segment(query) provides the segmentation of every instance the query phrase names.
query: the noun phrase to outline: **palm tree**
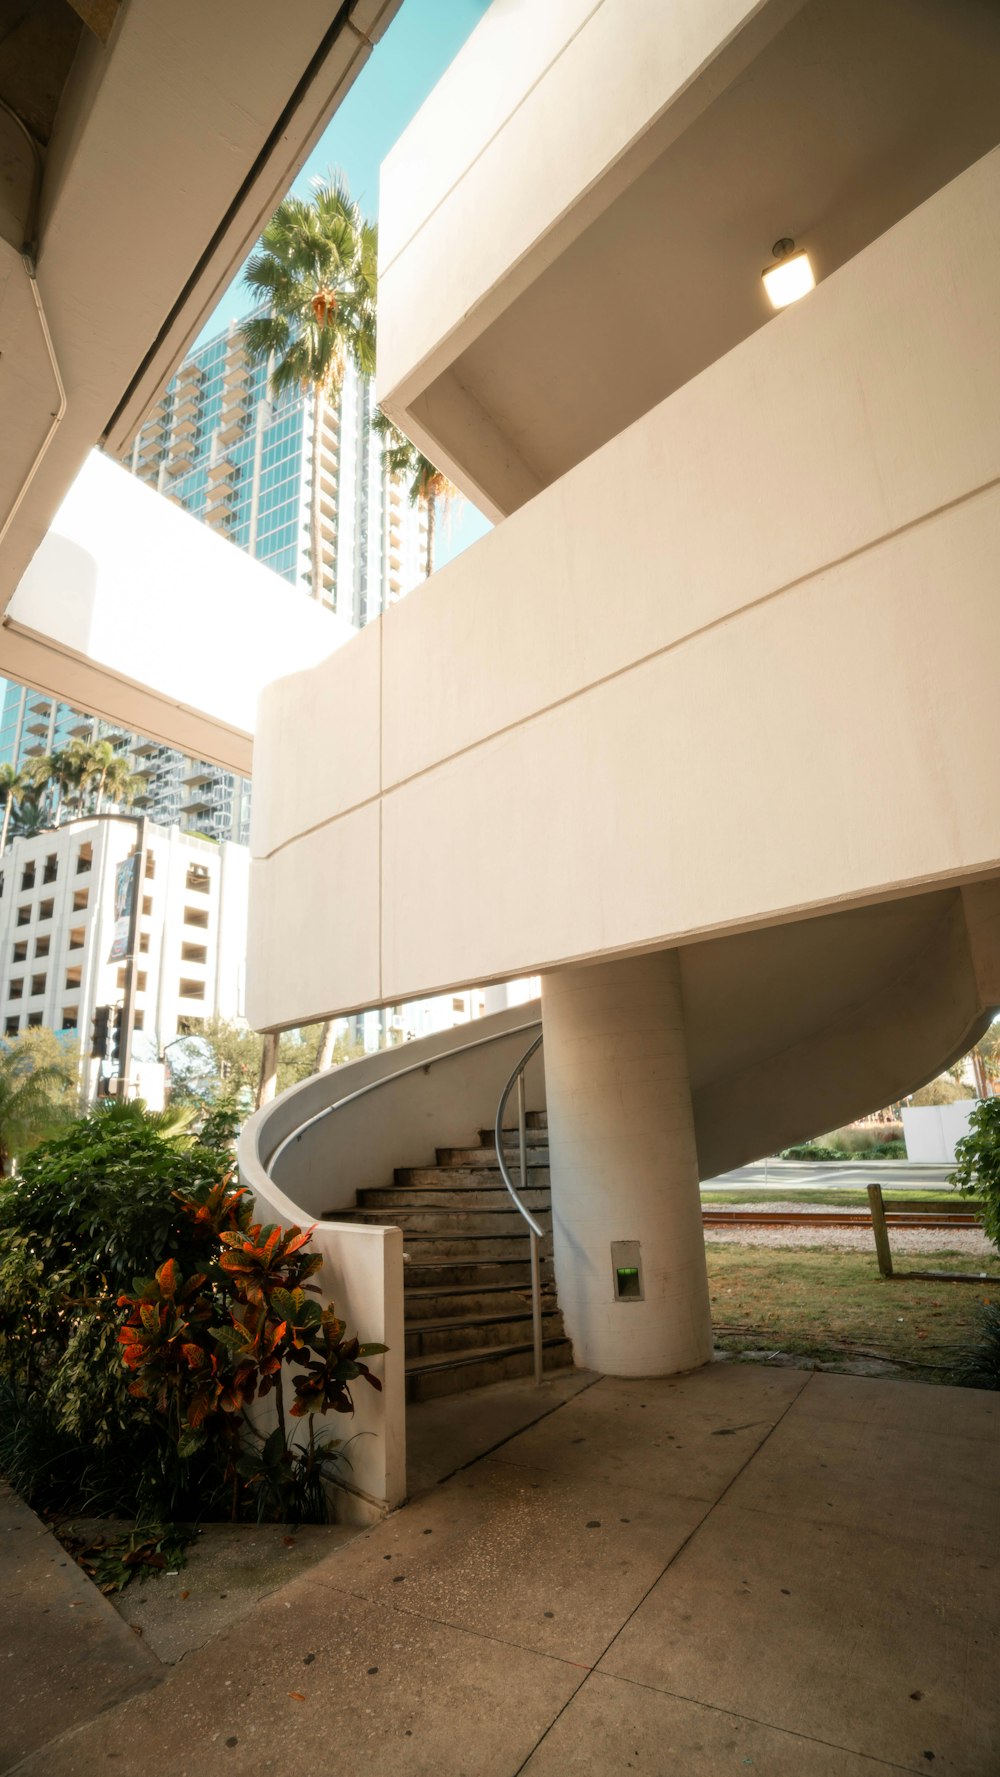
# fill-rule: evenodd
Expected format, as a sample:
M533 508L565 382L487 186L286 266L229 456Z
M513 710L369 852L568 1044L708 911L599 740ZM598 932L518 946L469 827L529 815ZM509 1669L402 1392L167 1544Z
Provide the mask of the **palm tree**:
M20 796L25 786L25 778L12 763L6 762L0 765L0 793L4 800L4 808L2 826L0 833L0 854L6 850L11 818L15 808L15 802Z
M50 790L54 791L52 826L59 827L63 806L79 793L84 778L88 749L82 741L75 740L49 755L39 755L30 760L24 768L24 776L35 788L37 801L41 800L41 793Z
M82 749L80 761L82 786L91 792L94 798L94 812L100 814L105 795L128 806L145 786L146 778L133 772L127 758L117 751L109 740L103 739Z
M11 1156L27 1150L56 1130L67 1115L57 1102L54 1089L66 1086L66 1072L55 1065L34 1066L30 1055L15 1047L0 1046L0 1176L6 1174Z
M311 202L290 196L282 202L267 225L244 273L244 281L263 307L241 325L241 338L248 353L256 362L270 362L270 388L275 397L293 388L312 393L313 416L310 539L312 597L321 600L324 594L320 521L320 476L324 406L338 397L349 360L365 378L374 375L377 230L362 215L341 176L332 174L326 181L314 180Z
M427 513L427 531L425 555L425 577L429 578L434 569L437 505L447 508L459 496L459 490L399 429L387 415L378 410L372 421L373 428L383 441L382 458L384 468L391 477L407 482L409 503L424 505Z
M52 824L47 810L42 806L37 797L24 795L21 799L14 814L11 832L13 838L33 838L50 828Z

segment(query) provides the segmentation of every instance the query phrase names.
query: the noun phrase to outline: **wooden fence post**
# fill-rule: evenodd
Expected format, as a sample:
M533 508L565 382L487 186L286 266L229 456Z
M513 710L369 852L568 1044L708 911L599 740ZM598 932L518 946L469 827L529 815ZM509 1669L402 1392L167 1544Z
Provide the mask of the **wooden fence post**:
M867 1189L880 1274L886 1279L893 1276L893 1266L882 1191L879 1183L868 1185Z

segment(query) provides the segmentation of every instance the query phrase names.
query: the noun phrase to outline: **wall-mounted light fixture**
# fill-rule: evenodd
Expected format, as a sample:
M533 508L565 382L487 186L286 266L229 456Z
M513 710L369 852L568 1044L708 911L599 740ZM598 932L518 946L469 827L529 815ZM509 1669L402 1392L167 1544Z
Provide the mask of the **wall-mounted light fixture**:
M808 254L804 249L796 251L794 241L786 237L775 242L772 251L775 257L775 263L764 269L761 275L768 297L774 309L780 309L800 299L815 287L815 278Z

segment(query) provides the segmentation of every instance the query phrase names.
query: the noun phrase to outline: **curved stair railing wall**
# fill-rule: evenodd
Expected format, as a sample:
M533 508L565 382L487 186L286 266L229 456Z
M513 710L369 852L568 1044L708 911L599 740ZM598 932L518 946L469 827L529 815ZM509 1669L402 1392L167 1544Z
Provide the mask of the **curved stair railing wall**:
M314 1241L324 1260L316 1281L361 1338L390 1347L381 1363L382 1394L367 1389L355 1395L355 1417L333 1431L353 1440L348 1451L351 1466L342 1516L351 1521L371 1522L406 1498L405 1417L404 1239L400 1228L352 1219L359 1191L384 1184L400 1168L432 1163L442 1132L460 1126L494 1126L498 1087L507 1069L535 1111L544 1109L544 1075L539 1062L524 1055L525 1040L540 1027L540 1006L537 1000L311 1077L252 1115L240 1133L237 1156L240 1179L254 1194L260 1219L315 1227Z

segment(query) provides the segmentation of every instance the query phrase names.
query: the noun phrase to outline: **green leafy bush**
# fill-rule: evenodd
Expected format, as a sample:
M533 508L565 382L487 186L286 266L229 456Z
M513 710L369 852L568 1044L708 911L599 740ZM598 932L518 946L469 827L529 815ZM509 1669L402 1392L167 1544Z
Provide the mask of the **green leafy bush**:
M849 1157L842 1151L819 1143L804 1143L794 1145L782 1151L780 1157L784 1159L804 1161L834 1161Z
M988 1238L1000 1249L1000 1098L989 1098L978 1102L970 1115L968 1135L956 1144L956 1169L949 1180L964 1192L981 1196L984 1226Z
M980 1311L977 1341L969 1350L957 1373L957 1379L962 1385L1000 1391L1000 1303L986 1303Z
M100 1446L119 1435L133 1418L117 1352L117 1297L149 1263L151 1255L187 1257L191 1239L178 1217L178 1193L195 1196L224 1178L228 1164L223 1155L190 1140L169 1114L149 1114L141 1104L110 1100L28 1155L18 1176L0 1183L0 1357L7 1377L43 1398L55 1429Z
M29 1156L19 1178L0 1182L0 1468L31 1503L63 1510L123 1511L149 1520L206 1515L322 1515L323 1484L340 1446L314 1437L313 1413L352 1410L349 1384L359 1376L379 1387L364 1363L365 1349L346 1337L342 1322L306 1295L305 1282L321 1261L308 1249L308 1234L254 1226L245 1194L231 1182L231 1128L224 1117L194 1140L175 1113L149 1114L141 1104L110 1101ZM299 1366L291 1414L308 1419L308 1440L298 1445L287 1430L279 1382L284 1363ZM246 1409L273 1392L282 1451Z
M886 1135L877 1139L866 1129L851 1128L835 1131L823 1141L797 1144L782 1151L781 1158L805 1161L843 1161L906 1158L906 1146L901 1134L895 1135L899 1125L884 1125Z

